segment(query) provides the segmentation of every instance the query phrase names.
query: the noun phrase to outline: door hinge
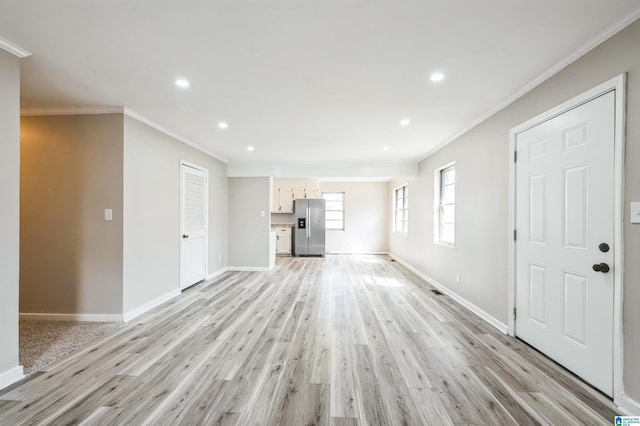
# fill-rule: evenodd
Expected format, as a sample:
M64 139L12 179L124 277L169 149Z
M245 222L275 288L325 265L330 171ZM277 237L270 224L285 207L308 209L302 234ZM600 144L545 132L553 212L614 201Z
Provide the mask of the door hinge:
M518 162L517 161L517 151L514 151L514 163Z
M517 310L514 306L513 311L513 315L514 321L517 317Z
M517 237L517 232L514 228L513 235L513 240L516 241Z

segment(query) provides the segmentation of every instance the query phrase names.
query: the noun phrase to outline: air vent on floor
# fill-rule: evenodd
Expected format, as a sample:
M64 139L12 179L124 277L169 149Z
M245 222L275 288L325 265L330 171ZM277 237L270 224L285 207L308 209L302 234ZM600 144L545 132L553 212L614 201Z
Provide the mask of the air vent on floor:
M431 292L438 296L444 295L443 293L436 289L431 289Z

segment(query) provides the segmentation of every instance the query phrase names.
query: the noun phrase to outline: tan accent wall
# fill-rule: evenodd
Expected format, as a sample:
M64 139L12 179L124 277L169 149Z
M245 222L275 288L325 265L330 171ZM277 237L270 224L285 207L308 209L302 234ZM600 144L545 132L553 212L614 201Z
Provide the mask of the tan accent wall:
M94 115L23 117L21 121L21 221L20 244L20 313L90 314L122 314L123 192L123 114ZM113 221L105 221L104 209L113 209Z

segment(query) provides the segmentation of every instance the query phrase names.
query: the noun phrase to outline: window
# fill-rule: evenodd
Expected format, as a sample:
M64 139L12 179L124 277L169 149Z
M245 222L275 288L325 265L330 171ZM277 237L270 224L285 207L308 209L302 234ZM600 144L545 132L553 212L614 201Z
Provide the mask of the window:
M435 191L436 199L435 205L437 209L437 213L435 216L435 242L451 246L453 246L455 242L455 162L435 171L435 180L436 184Z
M406 234L408 231L408 189L407 185L405 185L396 189L395 188L394 201L394 232Z
M345 192L323 192L322 196L326 201L326 230L345 230Z

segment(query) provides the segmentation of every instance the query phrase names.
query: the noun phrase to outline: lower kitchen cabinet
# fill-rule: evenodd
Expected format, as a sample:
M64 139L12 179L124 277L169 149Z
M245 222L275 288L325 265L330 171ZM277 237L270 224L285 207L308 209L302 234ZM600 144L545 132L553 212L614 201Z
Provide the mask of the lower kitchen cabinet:
M276 229L276 255L292 255L292 230L291 226L277 226Z

